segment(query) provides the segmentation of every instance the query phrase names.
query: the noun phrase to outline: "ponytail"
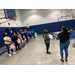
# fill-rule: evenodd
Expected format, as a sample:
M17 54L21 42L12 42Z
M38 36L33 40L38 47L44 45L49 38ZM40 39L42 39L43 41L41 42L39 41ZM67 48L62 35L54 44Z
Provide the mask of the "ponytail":
M67 28L64 26L63 29L64 34L67 34L68 32Z

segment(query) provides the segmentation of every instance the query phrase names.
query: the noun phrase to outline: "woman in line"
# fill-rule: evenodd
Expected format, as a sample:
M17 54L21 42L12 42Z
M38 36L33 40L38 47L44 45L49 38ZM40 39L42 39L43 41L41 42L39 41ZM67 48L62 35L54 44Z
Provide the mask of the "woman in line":
M44 44L45 42L47 52L45 53L50 54L51 54L49 51L50 43L50 39L48 33L49 32L45 29L43 32Z
M24 38L23 39L24 33L24 32L21 28L20 33L22 38L22 42ZM25 45L26 44L23 44L23 48Z
M21 43L20 44L20 50L23 46L23 43L21 35L20 36L19 32L16 32L16 34Z
M14 44L15 42L16 50L16 51L20 50L20 47L17 41L18 39L18 38L15 33L14 31L12 37ZM18 47L18 48L17 49L17 47Z
M32 38L32 34L29 28L28 35L31 40Z
M62 32L58 34L58 35L57 39L60 40L60 53L61 57L60 61L64 62L63 55L63 48L65 51L65 60L67 63L68 59L67 60L68 56L68 48L70 43L69 38L70 40L70 36L68 32L66 27L64 25L62 28Z
M27 42L29 41L28 37L28 33L26 29L24 29L24 35L26 39L26 43Z
M10 48L9 50L11 43L12 45L12 40L11 39L6 32L3 34L3 38L5 42L6 47L8 50L7 49L8 53L8 56L12 56L10 53ZM14 49L11 49L12 53L13 54L17 54L12 50Z
M32 29L31 31L32 35L34 38L35 40L35 31Z

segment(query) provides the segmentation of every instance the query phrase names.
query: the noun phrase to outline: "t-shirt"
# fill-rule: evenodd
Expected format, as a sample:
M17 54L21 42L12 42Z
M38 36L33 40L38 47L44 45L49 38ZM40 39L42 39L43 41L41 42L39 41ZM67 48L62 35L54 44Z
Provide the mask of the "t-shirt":
M10 42L6 42L5 40L11 40L11 38L6 36L6 37L3 38L5 42L5 44L10 44Z
M46 43L50 43L50 39L46 40L48 37L49 39L49 35L47 34L45 35L44 33L44 42Z
M12 36L13 41L17 41L18 37L14 35L15 36Z
M35 34L35 31L33 30L30 32L33 34Z
M28 32L28 35L32 35L31 32Z
M60 39L60 43L64 43L68 41L69 41L70 37L68 36L70 36L68 32L65 36L64 32L62 32L58 34L58 36Z

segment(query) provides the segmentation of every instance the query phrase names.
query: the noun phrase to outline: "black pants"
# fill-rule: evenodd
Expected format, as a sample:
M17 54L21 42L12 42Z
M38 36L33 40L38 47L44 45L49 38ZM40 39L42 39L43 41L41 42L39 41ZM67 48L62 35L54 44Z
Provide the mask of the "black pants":
M20 47L18 43L16 42L18 41L14 41L16 47L16 51L21 49L20 48ZM17 49L17 47L18 47L18 48Z
M48 54L49 50L48 52L50 45L50 43L45 43L46 45L46 49Z

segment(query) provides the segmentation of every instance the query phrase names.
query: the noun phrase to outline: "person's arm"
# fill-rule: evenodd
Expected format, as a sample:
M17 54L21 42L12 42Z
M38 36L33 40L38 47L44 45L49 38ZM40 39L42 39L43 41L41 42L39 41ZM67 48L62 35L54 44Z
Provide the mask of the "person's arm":
M46 38L46 40L52 39L50 38Z
M57 41L58 40L61 38L57 37Z
M12 42L11 38L10 40L7 40L5 37L4 40L5 42L9 42L12 43Z
M4 40L7 42L11 42L11 40Z
M72 29L70 29L69 32L70 33L72 34Z
M60 32L57 37L57 40L61 39L60 38Z

